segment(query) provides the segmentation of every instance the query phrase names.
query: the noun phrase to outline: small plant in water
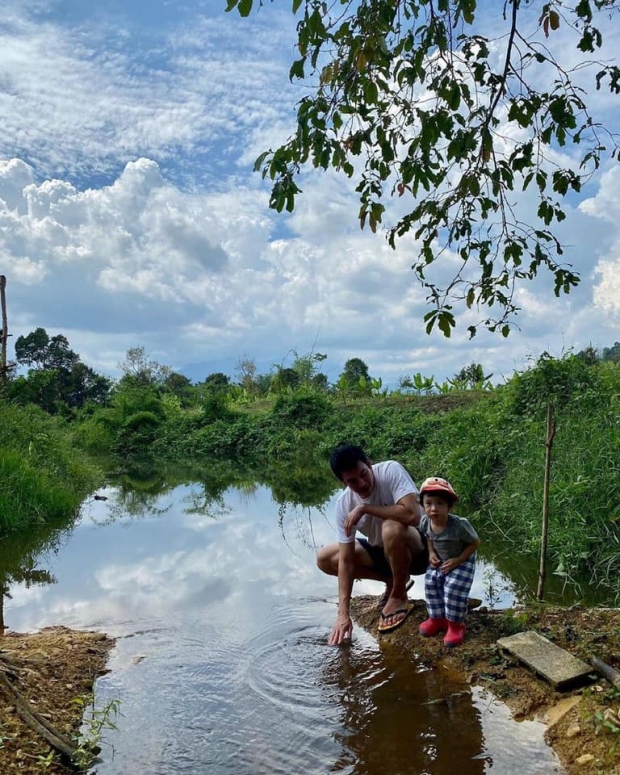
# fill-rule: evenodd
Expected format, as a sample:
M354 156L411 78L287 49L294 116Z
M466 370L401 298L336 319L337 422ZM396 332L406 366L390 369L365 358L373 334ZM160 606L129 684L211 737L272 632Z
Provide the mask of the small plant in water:
M113 699L100 709L95 709L94 696L90 702L90 707L87 708L88 699L84 697L76 697L73 702L83 708L84 716L83 724L84 728L79 740L77 748L73 756L73 761L79 769L85 771L93 764L101 750L101 745L104 741L103 736L106 731L117 731L115 721L120 714L120 699Z

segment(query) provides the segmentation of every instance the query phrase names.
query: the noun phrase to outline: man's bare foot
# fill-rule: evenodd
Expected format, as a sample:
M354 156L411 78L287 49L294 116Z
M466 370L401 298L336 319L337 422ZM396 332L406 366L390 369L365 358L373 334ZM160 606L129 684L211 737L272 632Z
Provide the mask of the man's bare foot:
M391 596L386 603L381 613L382 619L384 619L386 624L392 624L391 618L397 611L401 611L403 609L407 609L410 604L410 602L407 597L403 598L397 598Z
M390 598L386 607L389 611L384 610L381 614L381 620L378 626L379 633L385 633L390 632L402 625L413 609L415 604L407 599L403 601L396 598Z
M377 604L377 610L381 611L385 608L390 597L392 592L392 583L386 584L386 588L383 594L379 598ZM414 583L414 579L410 578L406 584L405 590L408 592L412 587Z

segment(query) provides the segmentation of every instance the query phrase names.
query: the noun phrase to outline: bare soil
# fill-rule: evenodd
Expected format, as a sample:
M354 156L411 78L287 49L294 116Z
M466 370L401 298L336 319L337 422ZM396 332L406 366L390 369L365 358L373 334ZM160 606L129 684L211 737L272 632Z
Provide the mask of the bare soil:
M526 630L533 630L589 664L591 657L597 657L616 670L620 670L620 609L562 608L533 605L522 609L498 612L481 608L468 613L466 642L460 647L449 649L443 646L441 638L424 638L418 634L418 625L428 616L423 601L418 601L405 623L392 633L379 635L377 628L378 620L377 597L362 596L352 599L352 616L358 624L382 641L389 640L392 645L400 646L409 653L415 653L418 661L431 669L443 663L461 669L471 684L482 685L507 704L516 719L540 719L548 724L546 736L568 775L620 775L620 691L593 670L592 681L585 686L560 693L524 666L501 654L496 644L497 639Z
M0 670L18 691L28 707L35 711L66 737L74 740L78 737L84 706L90 704L95 679L106 672L105 665L114 641L101 633L75 631L62 627L45 628L36 634L5 633L0 639ZM46 760L53 748L26 724L18 714L14 698L4 686L0 686L0 773L7 775L18 773L29 775L45 773L66 775L70 769L58 753L46 764Z
M483 608L470 612L466 642L460 648L446 649L439 638L423 638L418 633L418 625L426 616L425 606L420 600L404 625L392 633L379 636L376 627L378 621L377 598L364 596L352 600L352 613L358 624L379 638L416 655L417 660L431 669L442 663L450 664L463 671L470 683L483 685L509 706L516 718L539 718L549 723L547 737L569 775L620 775L620 692L599 675L587 686L560 693L523 666L499 653L495 640L522 630L534 630L586 662L595 656L620 671L620 610L535 606L503 612L489 611ZM82 706L74 701L78 698L89 702L96 678L106 672L106 660L115 641L100 633L84 632L55 627L33 634L7 633L0 641L0 669L17 688L28 704L68 737L76 739L81 723ZM45 767L44 761L52 749L49 744L29 728L18 715L12 697L0 688L0 773L67 775L67 766L58 755Z

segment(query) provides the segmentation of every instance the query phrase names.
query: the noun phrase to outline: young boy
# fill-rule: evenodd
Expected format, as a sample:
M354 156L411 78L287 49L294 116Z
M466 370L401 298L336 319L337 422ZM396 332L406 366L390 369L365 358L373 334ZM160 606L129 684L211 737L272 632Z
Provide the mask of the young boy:
M450 510L458 498L448 480L438 477L431 477L424 481L420 490L420 501L425 513L420 522L419 531L427 537L429 552L429 565L425 577L425 591L429 618L419 626L419 632L426 637L448 631L443 640L446 646L453 647L463 644L469 592L473 581L475 566L475 553L480 543L477 533L467 519L451 514Z

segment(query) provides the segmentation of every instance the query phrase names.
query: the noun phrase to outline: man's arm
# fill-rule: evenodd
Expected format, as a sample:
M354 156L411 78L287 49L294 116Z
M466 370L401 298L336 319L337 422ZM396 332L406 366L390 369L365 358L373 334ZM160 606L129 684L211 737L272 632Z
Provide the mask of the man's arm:
M354 507L350 513L346 517L344 525L346 533L350 536L354 533L356 525L365 514L385 520L393 520L401 523L407 526L418 526L421 516L421 508L416 494L411 493L402 497L393 505L378 506L369 504L360 504Z
M329 639L329 645L340 645L351 637L353 625L350 616L350 602L354 578L354 562L355 542L349 543L339 543L338 584L339 601L338 606L338 615Z

